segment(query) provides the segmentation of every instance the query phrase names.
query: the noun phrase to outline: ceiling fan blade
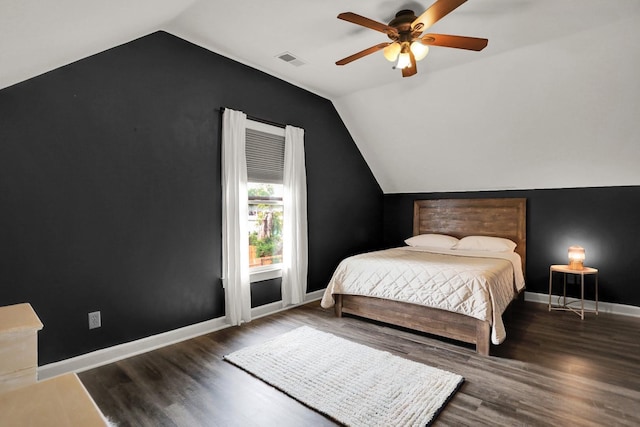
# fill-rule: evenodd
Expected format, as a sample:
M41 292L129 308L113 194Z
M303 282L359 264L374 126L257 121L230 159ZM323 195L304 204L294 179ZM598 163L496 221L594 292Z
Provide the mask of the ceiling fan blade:
M417 72L417 64L413 52L409 51L410 60L411 62L411 66L406 68L402 68L402 76L405 77L409 77L415 75Z
M386 34L390 34L397 35L398 33L396 29L392 27L351 12L346 12L344 13L340 13L337 18L378 31Z
M392 42L385 42L387 43L382 43L363 50L359 52L342 59L336 62L336 65L344 65L368 55L377 51L383 49Z
M453 35L433 34L425 34L420 40L422 44L429 45L463 49L477 51L484 49L488 43L488 39Z
M424 31L442 18L467 1L468 0L437 0L433 5L428 8L425 12L413 21L411 27L415 30ZM418 24L422 24L422 28L416 28Z

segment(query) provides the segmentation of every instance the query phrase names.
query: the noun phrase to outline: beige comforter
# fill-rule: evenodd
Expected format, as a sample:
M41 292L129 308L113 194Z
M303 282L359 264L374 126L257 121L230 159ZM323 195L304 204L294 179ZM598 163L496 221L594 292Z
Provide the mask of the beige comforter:
M515 253L501 253L458 251L431 251L409 247L402 247L352 256L342 261L337 268L325 291L321 304L325 309L335 305L334 294L364 295L418 304L459 313L490 322L492 327L491 339L494 344L499 344L505 339L506 333L501 316L508 305L524 286L520 257Z

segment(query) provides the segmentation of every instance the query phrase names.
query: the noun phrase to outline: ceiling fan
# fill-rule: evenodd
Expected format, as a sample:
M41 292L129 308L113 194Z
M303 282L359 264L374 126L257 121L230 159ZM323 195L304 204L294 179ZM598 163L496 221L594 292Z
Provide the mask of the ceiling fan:
M390 42L381 43L337 61L335 65L344 65L378 51L382 50L386 59L396 64L393 68L401 68L403 77L408 77L417 73L416 61L423 59L427 54L430 45L479 51L488 45L488 39L453 35L435 34L421 34L428 28L468 0L438 0L417 18L412 10L400 10L387 25L356 14L351 12L340 13L337 18L384 33L390 38Z

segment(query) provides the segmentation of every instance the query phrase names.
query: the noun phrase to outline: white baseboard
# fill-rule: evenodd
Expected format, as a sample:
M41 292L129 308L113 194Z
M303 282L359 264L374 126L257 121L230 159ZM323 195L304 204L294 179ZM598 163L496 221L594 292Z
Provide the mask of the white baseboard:
M43 380L71 372L80 372L130 357L185 340L226 328L231 326L225 318L221 317L130 342L114 346L38 367L38 379ZM598 302L598 308L600 312L636 317L640 317L640 307L614 303ZM291 305L283 307L281 300L251 309L252 318L255 319L293 308L298 305ZM548 294L525 292L525 301L548 304L549 298ZM305 294L305 303L322 299L324 289ZM595 301L585 300L585 309L595 309ZM558 296L554 295L554 302Z
M77 373L110 363L168 345L225 328L229 326L225 318L221 317L170 331L88 353L38 367L38 380L43 380L71 372Z
M221 317L137 340L110 347L38 367L38 380L43 380L67 373L72 372L76 373L114 362L172 344L202 335L220 330L231 326L224 317ZM292 308L298 305L282 306L282 301L272 303L251 309L252 320ZM321 299L325 289L306 294L304 303Z
M324 293L324 289L312 292L306 294L304 302L300 304L289 305L283 308L282 301L277 301L272 303L257 307L253 308L251 312L252 319L256 319L262 317L293 308L300 305L305 304L312 301L320 300Z
M598 311L604 313L616 314L634 317L640 317L640 307L628 305L598 301ZM549 295L547 294L529 292L525 292L525 301L528 301L547 304L549 303ZM591 300L585 300L585 309L594 310L595 308L595 301ZM552 302L555 303L558 301L558 297L563 298L558 295L552 295Z

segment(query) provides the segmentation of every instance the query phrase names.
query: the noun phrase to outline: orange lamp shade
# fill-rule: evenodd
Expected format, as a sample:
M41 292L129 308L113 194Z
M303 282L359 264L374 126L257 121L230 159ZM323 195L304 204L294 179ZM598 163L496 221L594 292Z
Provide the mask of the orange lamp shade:
M584 268L585 252L584 248L577 246L571 246L568 250L569 268L575 270L581 270Z

